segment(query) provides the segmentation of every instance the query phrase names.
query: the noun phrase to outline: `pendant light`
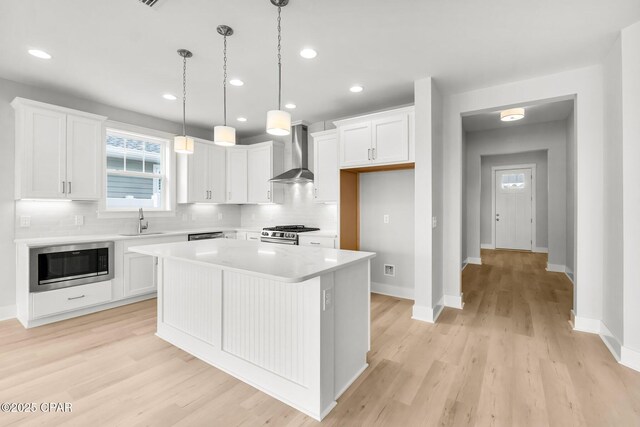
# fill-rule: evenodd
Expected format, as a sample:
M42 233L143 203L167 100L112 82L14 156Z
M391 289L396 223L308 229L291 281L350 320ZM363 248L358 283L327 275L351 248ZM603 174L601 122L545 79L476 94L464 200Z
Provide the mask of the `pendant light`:
M267 119L266 132L272 135L279 136L289 135L291 131L291 114L282 110L281 102L282 88L282 74L281 51L281 9L288 4L289 0L271 0L271 3L278 8L277 28L278 36L277 54L278 60L278 110L272 110L267 112Z
M183 58L183 122L182 135L174 137L174 150L176 153L191 154L194 152L194 140L186 135L186 66L187 58L190 58L194 55L189 50L181 49L176 52Z
M227 37L233 35L233 30L231 27L224 25L217 26L217 32L224 37L223 58L224 56L223 65L223 72L224 76L223 83L224 124L221 126L215 126L214 131L214 143L221 146L232 146L236 144L236 129L227 125L227 98L226 94L227 72Z

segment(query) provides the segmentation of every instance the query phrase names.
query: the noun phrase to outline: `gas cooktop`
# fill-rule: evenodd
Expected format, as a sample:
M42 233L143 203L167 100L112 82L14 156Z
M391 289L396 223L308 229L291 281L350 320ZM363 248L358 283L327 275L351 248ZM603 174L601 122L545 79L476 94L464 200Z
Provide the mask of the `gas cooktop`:
M262 229L265 231L275 231L296 232L301 232L318 231L319 229L320 228L315 228L307 227L303 225L283 225L285 226L281 226L267 227Z
M304 232L317 231L320 229L318 228L305 227L304 225L284 225L286 226L265 227L261 233L261 241L264 242L276 243L294 245L298 245L298 234Z

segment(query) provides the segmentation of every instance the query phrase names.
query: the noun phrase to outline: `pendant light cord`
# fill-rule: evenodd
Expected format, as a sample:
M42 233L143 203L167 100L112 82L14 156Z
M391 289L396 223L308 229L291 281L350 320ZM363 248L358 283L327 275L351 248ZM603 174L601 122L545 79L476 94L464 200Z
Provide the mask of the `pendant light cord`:
M282 74L281 51L281 6L278 6L277 30L278 32L278 46L277 44L278 58L278 110L281 110L281 105L282 83Z
M223 111L224 119L224 126L228 125L227 124L227 90L226 86L227 78L227 37L225 33L224 38L224 44L223 53L224 58L223 69L224 73L223 82L223 93L224 113Z
M187 59L186 55L184 56L183 57L183 136L186 137L186 65Z

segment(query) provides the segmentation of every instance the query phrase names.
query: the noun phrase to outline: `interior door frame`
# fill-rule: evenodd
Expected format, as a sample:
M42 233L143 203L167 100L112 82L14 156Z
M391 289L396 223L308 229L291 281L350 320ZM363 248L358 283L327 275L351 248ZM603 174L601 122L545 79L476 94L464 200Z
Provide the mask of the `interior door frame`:
M496 172L501 170L524 169L530 169L532 174L531 179L531 186L532 202L531 207L532 211L531 216L532 220L531 227L531 251L536 252L537 243L536 240L536 224L537 220L536 215L536 164L522 164L518 165L492 166L491 185L491 207L492 211L491 220L491 233L492 241L491 245L493 249L496 249L496 228L495 224L496 210Z

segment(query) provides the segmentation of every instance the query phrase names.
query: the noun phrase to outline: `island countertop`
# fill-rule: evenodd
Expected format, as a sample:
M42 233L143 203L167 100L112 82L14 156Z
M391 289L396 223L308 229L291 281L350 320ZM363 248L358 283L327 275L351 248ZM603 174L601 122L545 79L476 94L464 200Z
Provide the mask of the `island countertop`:
M375 253L324 248L308 247L229 239L213 239L209 240L129 247L129 251L156 257L183 261L220 268L224 270L234 271L281 282L298 283L345 267L349 265L375 257Z

